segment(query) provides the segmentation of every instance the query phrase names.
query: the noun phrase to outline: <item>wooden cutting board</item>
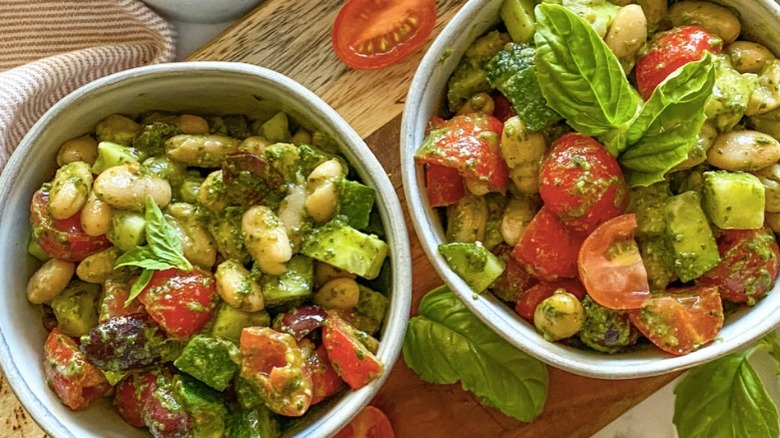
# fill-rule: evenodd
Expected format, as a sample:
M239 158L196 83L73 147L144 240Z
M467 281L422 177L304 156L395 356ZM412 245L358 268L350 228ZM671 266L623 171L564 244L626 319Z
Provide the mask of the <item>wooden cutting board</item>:
M290 76L320 96L338 111L365 139L388 173L404 206L411 244L413 269L413 315L423 294L442 283L426 258L416 237L405 206L400 173L399 138L400 119L408 86L425 49L399 64L376 71L358 71L350 69L337 59L330 46L330 29L343 0L267 0L262 5L191 55L190 60L213 60L245 62L269 68ZM389 379L373 403L387 413L399 437L453 438L464 437L588 437L675 378L677 374L635 380L607 381L584 378L551 368L549 393L544 412L532 423L526 424L505 416L495 409L482 407L473 395L462 390L459 385L434 385L423 382L399 359ZM0 372L0 421L6 425L1 437L37 437L46 436L23 409ZM432 40L466 0L437 0L438 19Z

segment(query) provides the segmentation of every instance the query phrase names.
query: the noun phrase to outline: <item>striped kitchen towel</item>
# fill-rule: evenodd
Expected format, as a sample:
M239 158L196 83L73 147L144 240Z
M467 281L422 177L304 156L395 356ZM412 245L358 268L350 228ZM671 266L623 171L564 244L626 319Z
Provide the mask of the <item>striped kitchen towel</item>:
M144 65L172 61L175 55L175 29L139 0L0 0L0 169L2 169L16 146L39 117L56 102L78 87L101 77L123 70Z

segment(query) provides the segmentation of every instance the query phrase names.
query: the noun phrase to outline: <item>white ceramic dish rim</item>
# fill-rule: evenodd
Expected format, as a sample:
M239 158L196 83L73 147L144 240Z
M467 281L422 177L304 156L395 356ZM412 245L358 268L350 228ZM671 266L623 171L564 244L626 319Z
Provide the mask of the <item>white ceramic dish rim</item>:
M383 167L364 142L342 117L318 96L297 82L277 72L250 64L227 62L183 62L142 67L114 74L87 84L67 96L51 107L31 129L14 152L0 178L0 230L6 229L10 221L17 219L27 221L27 209L21 218L13 218L5 210L14 189L14 183L22 170L37 158L31 153L41 133L59 111L81 100L94 95L106 87L118 87L124 83L195 71L206 74L230 74L249 77L262 83L272 84L284 93L308 105L312 114L310 124L328 127L342 145L349 145L343 151L365 182L374 187L381 202L376 202L385 227L386 239L391 249L389 257L392 265L393 295L377 357L385 364L385 370L379 378L357 391L352 391L329 403L322 403L329 411L328 415L322 415L315 421L296 426L285 434L298 437L331 436L368 404L387 379L400 353L411 304L411 263L408 235L399 199ZM75 437L68 426L68 418L59 418L36 396L22 376L19 368L31 365L13 354L6 339L14 333L7 333L0 328L0 364L13 391L34 419L47 434L56 437ZM18 247L25 248L26 242L16 242ZM0 273L1 278L15 273ZM396 327L392 333L386 327ZM41 324L38 320L29 324Z
M567 347L546 341L526 322L491 294L475 295L466 283L452 271L437 250L438 244L445 242L444 233L435 213L428 205L424 179L413 159L414 153L422 142L427 121L438 107L444 88L435 84L445 84L470 42L497 22L501 0L469 1L445 27L426 53L413 78L407 97L401 127L401 167L406 200L415 230L425 252L442 279L450 288L481 320L514 346L551 365L578 375L604 379L626 379L652 376L685 369L720 357L749 344L780 325L780 281L769 295L748 312L743 311L731 316L720 335L729 335L728 344L718 339L697 351L684 356L674 357L650 348L635 352L610 355ZM780 5L770 0L758 2L751 1L736 7L739 1L729 0L720 2L734 7L751 22L780 22ZM748 29L748 33L760 41L774 37L773 51L780 54L780 37L775 26L763 25ZM752 319L746 313L755 315Z

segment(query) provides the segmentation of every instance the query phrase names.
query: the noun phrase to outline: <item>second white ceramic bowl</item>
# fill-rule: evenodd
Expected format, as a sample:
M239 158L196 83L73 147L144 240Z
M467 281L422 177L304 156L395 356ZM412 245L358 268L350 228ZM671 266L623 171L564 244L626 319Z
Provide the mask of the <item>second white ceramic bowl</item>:
M499 9L503 0L472 0L465 5L439 35L426 54L413 79L406 101L401 130L402 173L407 202L417 234L427 255L444 281L480 319L513 345L551 365L579 375L607 379L622 379L652 376L683 369L712 360L751 343L780 324L780 284L755 306L730 316L716 340L702 349L681 357L672 357L653 347L628 353L612 355L577 349L546 341L536 331L534 327L523 320L509 307L487 292L476 298L468 285L452 271L438 251L438 244L446 242L443 226L427 201L423 172L414 162L414 154L423 142L426 124L431 116L435 115L445 96L447 81L465 51L474 40L499 21ZM733 7L740 13L744 32L753 40L763 43L780 55L780 5L773 0L723 0L723 4Z

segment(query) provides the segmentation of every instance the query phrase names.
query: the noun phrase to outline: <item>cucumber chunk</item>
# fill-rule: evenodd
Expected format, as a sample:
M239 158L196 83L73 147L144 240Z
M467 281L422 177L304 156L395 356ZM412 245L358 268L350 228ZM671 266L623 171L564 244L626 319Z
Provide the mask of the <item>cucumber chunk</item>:
M456 242L455 243L441 244L438 246L439 251L455 273L459 275L475 292L480 293L487 289L501 274L504 271L505 263L489 251L479 242L472 243Z

